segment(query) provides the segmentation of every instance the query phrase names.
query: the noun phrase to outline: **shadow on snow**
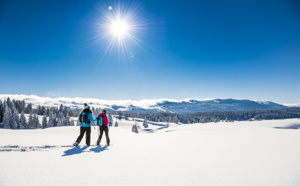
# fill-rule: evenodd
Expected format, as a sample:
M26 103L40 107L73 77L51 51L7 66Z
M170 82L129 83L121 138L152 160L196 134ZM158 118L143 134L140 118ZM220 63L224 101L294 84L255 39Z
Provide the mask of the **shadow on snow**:
M94 148L90 149L90 151L92 151L96 153L99 153L105 150L108 150L107 146L108 147L107 145L103 147L99 146L98 146Z
M290 125L285 127L275 127L273 128L280 129L300 129L300 124L292 124L294 125Z
M156 126L166 126L163 124L154 123L149 121L146 123ZM136 119L137 122L142 122L144 121L140 119Z
M64 151L64 154L61 156L68 156L73 155L80 154L84 152L92 152L99 153L105 150L109 150L108 149L107 147L109 146L100 147L102 146L97 146L94 148L92 148L88 151L84 151L89 147L87 146L81 147L77 146L73 148L68 150Z

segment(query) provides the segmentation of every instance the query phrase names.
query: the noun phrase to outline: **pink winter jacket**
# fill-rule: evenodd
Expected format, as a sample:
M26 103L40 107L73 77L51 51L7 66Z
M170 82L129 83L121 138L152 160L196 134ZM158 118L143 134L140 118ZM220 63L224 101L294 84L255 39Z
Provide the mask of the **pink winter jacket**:
M111 123L109 122L108 121L106 114L102 113L99 115L102 117L102 121L105 125L103 126L109 126L107 125Z

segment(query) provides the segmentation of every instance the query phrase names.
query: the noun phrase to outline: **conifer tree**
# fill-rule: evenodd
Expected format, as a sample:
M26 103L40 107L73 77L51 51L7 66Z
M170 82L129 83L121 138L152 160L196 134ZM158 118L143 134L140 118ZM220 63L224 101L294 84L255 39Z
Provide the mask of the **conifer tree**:
M56 127L58 123L58 119L56 114L54 114L53 117L53 126Z
M12 113L12 127L13 129L17 129L19 126L20 121L18 112L16 108L15 107Z
M53 127L54 125L53 119L53 115L51 111L49 116L48 123L48 127Z
M5 110L3 102L0 100L0 124L3 120L3 118Z
M33 122L33 116L31 112L29 115L28 124L28 128L33 128L33 124L34 120Z
M33 110L32 108L32 104L30 102L27 106L26 111L27 114L31 114Z
M42 110L40 104L37 109L37 113L38 115L42 115Z
M33 117L33 128L38 129L40 124L39 125L39 120L37 114L34 114Z
M138 133L138 129L137 124L133 124L132 128L132 132Z
M71 120L70 125L71 126L75 126L74 120Z
M44 114L42 121L42 127L43 129L47 128L47 119L45 115Z
M122 114L123 116L122 111L118 111L118 117L120 121L122 118Z
M70 118L68 112L65 118L65 126L71 126Z
M62 126L62 119L60 118L58 118L57 122L57 126Z
M65 106L63 110L63 115L66 117L68 113L68 107Z
M10 98L8 96L6 103L9 108L12 109L13 105L13 104Z
M129 115L128 112L125 112L125 120L128 120Z
M61 104L59 108L59 112L63 112L63 105Z
M144 128L148 128L148 123L146 118L145 117L143 124Z
M22 100L21 103L21 112L25 112L26 106L25 100Z
M118 127L118 122L116 121L114 126L117 127Z
M20 129L22 129L27 128L27 124L26 119L24 113L24 112L21 113L20 122Z
M11 110L7 105L6 107L3 120L4 128L8 129L11 128L12 120L12 114Z

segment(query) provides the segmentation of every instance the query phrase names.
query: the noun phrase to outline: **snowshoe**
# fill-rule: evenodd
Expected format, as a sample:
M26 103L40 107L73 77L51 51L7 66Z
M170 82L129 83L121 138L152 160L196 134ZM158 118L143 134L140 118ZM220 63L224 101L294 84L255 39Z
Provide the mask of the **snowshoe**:
M79 145L76 141L73 145L74 146L78 146Z

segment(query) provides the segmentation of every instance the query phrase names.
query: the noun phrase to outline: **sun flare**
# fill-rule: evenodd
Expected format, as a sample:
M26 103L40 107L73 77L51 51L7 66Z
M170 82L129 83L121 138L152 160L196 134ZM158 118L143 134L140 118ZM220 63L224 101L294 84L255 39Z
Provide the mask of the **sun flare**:
M115 54L120 55L128 59L133 59L135 55L133 55L135 49L143 49L143 41L141 40L147 24L145 23L147 22L144 18L140 16L141 11L138 5L131 4L126 6L125 4L118 3L110 6L101 6L103 7L107 7L103 9L99 8L99 12L102 14L97 18L96 24L97 28L96 42L99 42L105 49L103 55L115 53Z
M126 20L122 20L121 18L117 18L117 19L112 21L110 28L113 35L119 39L119 40L122 39L127 36L130 29L130 27L127 22Z

